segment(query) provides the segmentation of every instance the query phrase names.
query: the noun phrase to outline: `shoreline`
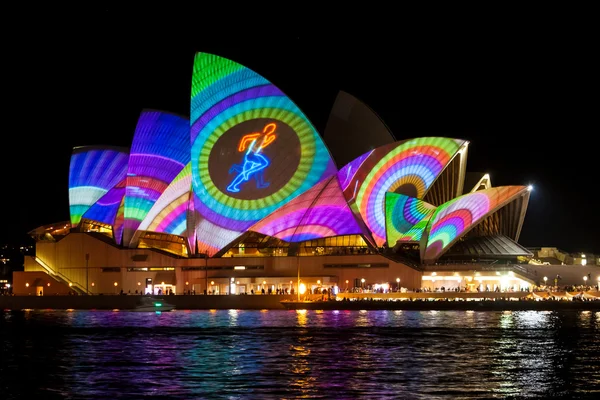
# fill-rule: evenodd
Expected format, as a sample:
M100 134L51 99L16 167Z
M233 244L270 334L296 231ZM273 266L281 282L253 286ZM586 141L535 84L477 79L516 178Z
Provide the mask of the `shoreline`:
M289 310L360 310L395 310L418 311L540 311L560 311L564 310L585 311L600 311L600 301L573 301L547 300L537 301L533 300L517 301L502 300L490 301L416 301L366 301L307 301L303 302L293 301L281 301L285 308Z
M297 301L297 296L289 295L207 295L141 296L114 296L0 296L0 309L5 311L26 310L135 310L141 303L143 299L151 298L173 305L175 310L203 310L226 309L251 310L412 310L420 311L449 310L498 311L557 311L561 310L600 311L600 300L583 301L579 300L510 300L500 297L494 300L468 299L454 296L449 299L379 299L369 300L365 299L331 300L321 300L321 295L314 295L303 301Z

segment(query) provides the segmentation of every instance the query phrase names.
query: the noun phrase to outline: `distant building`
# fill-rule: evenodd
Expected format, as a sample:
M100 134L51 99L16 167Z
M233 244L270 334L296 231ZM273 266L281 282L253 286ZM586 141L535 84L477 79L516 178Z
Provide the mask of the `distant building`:
M234 293L299 289L297 279L310 288L327 287L348 288L378 285L410 288L467 285L523 286L534 282L523 271L507 275L490 268L476 276L474 270L488 264L503 265L525 262L534 254L517 243L527 208L531 188L525 185L493 187L489 174L475 174L465 181L468 140L442 137L421 137L395 141L386 125L368 106L345 92L337 97L323 138L293 101L261 75L233 61L210 54L197 53L192 81L190 118L155 110L142 111L129 149L110 146L84 146L73 149L69 173L70 220L43 226L29 232L36 240L36 255L25 259L25 273L15 274L15 291L20 294L61 293L73 290L85 293L152 292L160 291ZM437 267L441 272L427 273Z

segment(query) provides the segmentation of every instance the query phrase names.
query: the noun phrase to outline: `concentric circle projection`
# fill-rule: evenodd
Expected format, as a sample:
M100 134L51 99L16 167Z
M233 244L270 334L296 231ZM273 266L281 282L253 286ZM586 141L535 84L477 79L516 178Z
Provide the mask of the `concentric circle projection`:
M486 217L504 205L527 192L525 186L503 186L474 192L461 196L439 206L431 218L427 228L426 234L423 239L426 240L426 246L422 245L423 259L429 261L437 259L458 239Z
M336 170L331 158L318 133L298 107L274 85L253 71L227 59L204 53L198 53L195 59L192 86L191 132L192 188L194 193L195 209L199 218L198 232L199 251L213 253L224 246L255 223L324 179L335 174Z
M457 153L465 141L454 139L438 137L424 137L384 146L374 150L362 164L351 180L345 186L345 195L348 201L354 202L363 219L373 234L374 241L380 246L386 241L385 222L385 193L390 192L395 192L422 199L438 176Z
M395 245L398 241L403 242L419 242L429 219L434 212L436 207L419 199L400 194L388 192L386 195L386 225L387 241L389 246Z

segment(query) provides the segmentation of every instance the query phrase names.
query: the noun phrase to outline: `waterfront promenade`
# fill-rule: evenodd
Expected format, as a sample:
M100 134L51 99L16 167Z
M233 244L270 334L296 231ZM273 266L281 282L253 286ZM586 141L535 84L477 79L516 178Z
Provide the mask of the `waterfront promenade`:
M537 310L572 309L589 309L600 310L600 294L597 290L586 292L491 292L401 293L341 293L328 300L327 295L302 295L300 304L297 295L191 295L151 296L173 305L178 310L221 309L246 309L250 310L298 308L315 309L373 309L466 310L470 309L477 310L487 309L500 310L528 309ZM0 296L0 309L6 310L41 309L119 310L133 310L139 305L143 296L129 295L75 296L56 295L58 296Z

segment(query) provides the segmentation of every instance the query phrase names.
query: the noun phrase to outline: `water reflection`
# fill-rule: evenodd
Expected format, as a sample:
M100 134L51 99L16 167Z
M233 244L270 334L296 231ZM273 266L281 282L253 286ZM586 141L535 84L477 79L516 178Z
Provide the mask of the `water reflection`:
M287 311L212 310L208 311L179 311L164 313L27 311L0 314L0 340L2 352L0 367L0 387L6 388L6 397L51 398L57 393L72 398L132 398L164 396L173 399L208 398L468 398L553 397L578 398L600 389L600 313L507 312L415 311Z

